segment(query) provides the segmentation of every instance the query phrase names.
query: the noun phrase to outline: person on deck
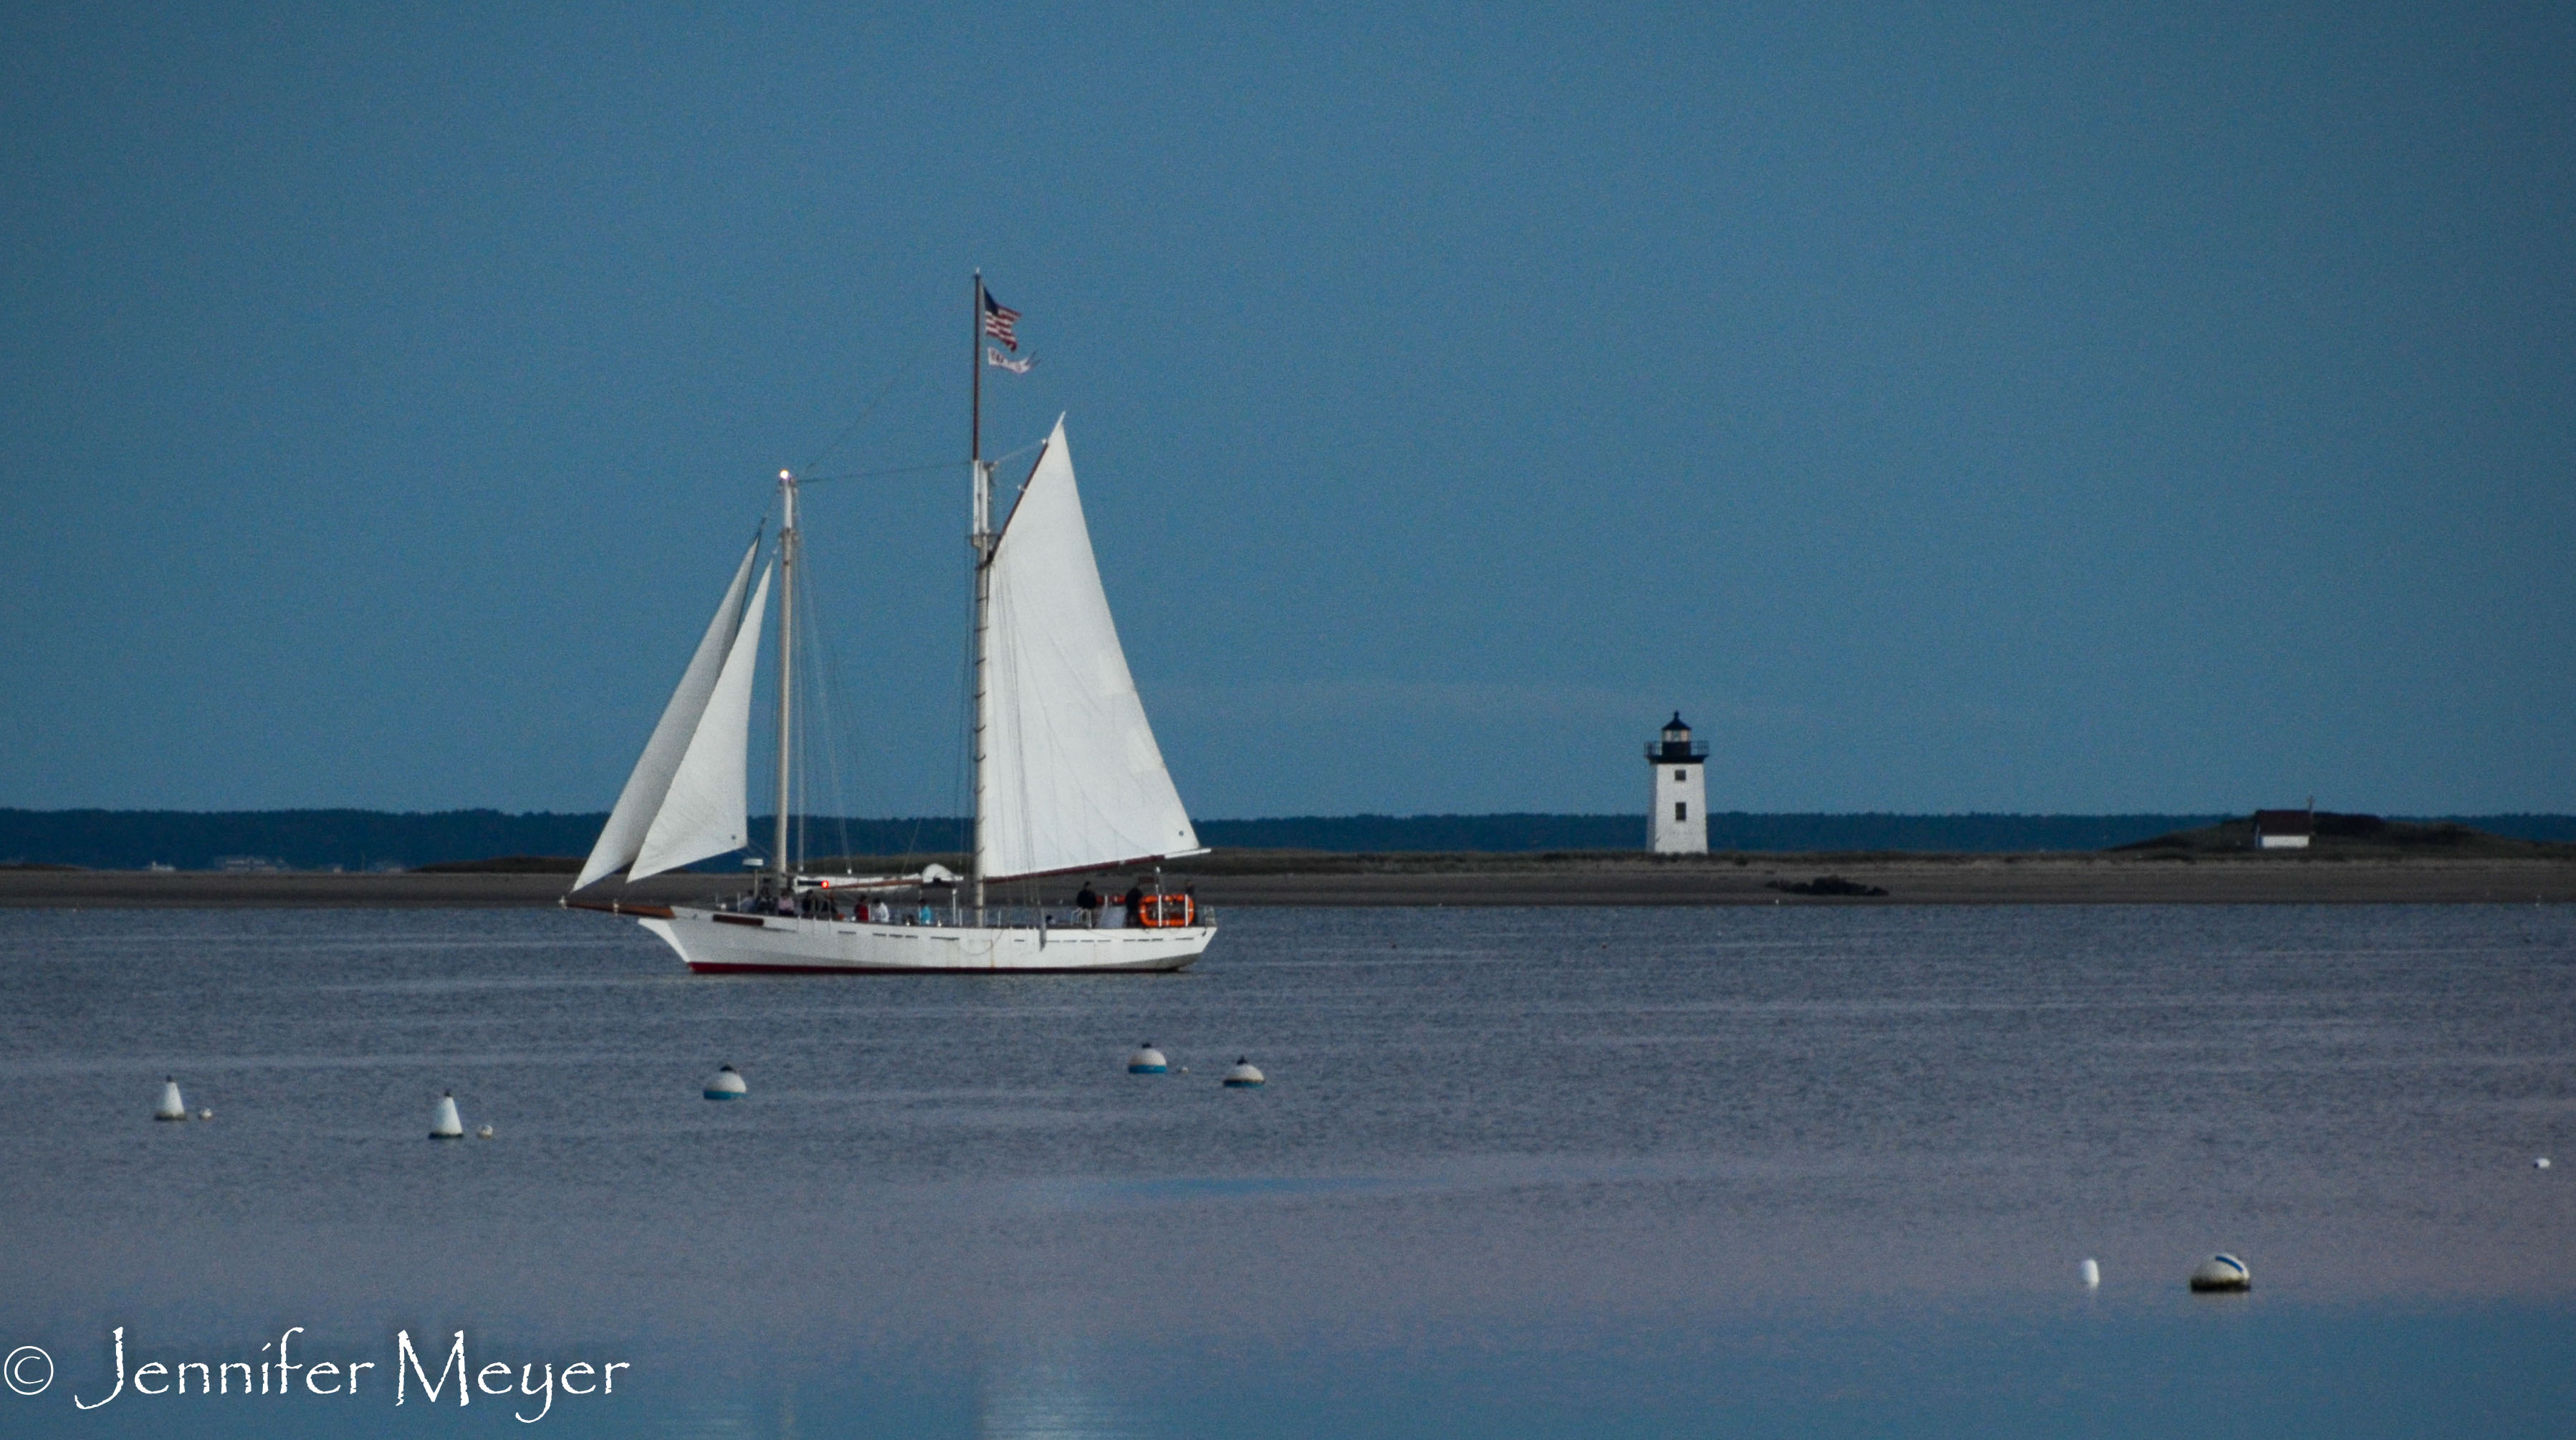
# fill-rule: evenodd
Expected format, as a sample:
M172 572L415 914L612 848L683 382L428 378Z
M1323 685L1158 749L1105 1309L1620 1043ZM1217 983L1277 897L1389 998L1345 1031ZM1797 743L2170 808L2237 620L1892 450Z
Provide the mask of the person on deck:
M1142 927L1142 912L1145 896L1140 883L1132 884L1122 901L1125 911L1125 924L1129 927Z
M1082 914L1082 923L1087 927L1097 927L1102 898L1087 879L1075 898L1075 904Z

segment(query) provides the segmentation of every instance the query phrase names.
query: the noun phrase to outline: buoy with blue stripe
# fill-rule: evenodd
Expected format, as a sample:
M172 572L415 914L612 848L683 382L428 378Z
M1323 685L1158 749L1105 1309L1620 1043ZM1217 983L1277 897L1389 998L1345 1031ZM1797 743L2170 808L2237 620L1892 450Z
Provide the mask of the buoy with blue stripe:
M1169 1068L1166 1056L1155 1047L1150 1040L1140 1045L1128 1058L1127 1073L1134 1075L1158 1075L1168 1073Z
M2194 1291L2244 1291L2250 1289L2250 1269L2234 1255L2220 1253L2205 1261L2191 1273L2189 1288Z
M190 1119L174 1077L166 1077L165 1087L154 1115L155 1121L185 1121Z
M722 1065L717 1073L709 1079L704 1090L704 1098L711 1101L722 1101L740 1098L748 1092L744 1078L727 1062Z
M444 1092L436 1110L430 1138L439 1139L463 1139L465 1133L452 1091Z
M2092 1258L2086 1258L2079 1265L2079 1277L2082 1284L2087 1290L2098 1288L2100 1284L2100 1269L2097 1261Z
M1227 1072L1221 1084L1228 1088L1258 1088L1266 1082L1263 1072L1249 1062L1248 1057L1240 1057L1234 1067Z

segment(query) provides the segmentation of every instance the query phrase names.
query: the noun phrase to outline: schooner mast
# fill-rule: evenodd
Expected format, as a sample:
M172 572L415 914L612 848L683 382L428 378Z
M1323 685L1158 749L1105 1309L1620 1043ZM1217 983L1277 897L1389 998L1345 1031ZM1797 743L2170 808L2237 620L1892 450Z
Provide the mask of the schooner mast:
M789 470L779 471L783 524L778 538L777 561L780 578L778 629L778 699L775 850L772 865L781 896L794 893L789 855L792 739L794 589L800 536L797 526L798 483Z
M971 390L970 415L971 522L970 543L975 562L972 635L974 716L971 740L973 827L969 868L972 877L974 924L982 928L986 919L987 806L985 784L990 695L987 673L992 560L996 544L990 525L992 467L980 455L980 389L988 300L979 269L974 272L970 333Z

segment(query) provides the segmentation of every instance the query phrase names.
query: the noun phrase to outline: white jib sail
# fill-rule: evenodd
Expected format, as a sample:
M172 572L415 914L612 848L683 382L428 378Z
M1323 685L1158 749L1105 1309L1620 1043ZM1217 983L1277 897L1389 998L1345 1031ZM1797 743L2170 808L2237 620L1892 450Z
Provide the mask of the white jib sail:
M580 889L634 861L702 717L738 631L744 595L758 547L757 540L745 554L707 630L644 749L573 888Z
M746 761L752 691L771 572L765 568L698 724L628 875L630 882L740 847L747 843Z
M991 718L984 745L985 825L978 870L990 880L1197 851L1198 839L1168 773L1137 693L1099 577L1060 420L1000 537L991 569L986 669Z

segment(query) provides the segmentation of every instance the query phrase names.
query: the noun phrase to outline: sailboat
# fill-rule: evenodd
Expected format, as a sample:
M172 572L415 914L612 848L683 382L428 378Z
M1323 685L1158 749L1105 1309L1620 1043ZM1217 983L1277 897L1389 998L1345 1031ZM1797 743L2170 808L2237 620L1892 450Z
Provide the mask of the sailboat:
M811 874L791 862L789 807L795 719L792 664L800 543L797 477L779 473L782 525L757 583L758 539L745 554L564 904L634 916L697 972L969 972L1176 971L1200 957L1216 933L1191 896L1164 893L1160 861L1204 852L1153 737L1103 590L1060 417L1000 525L993 524L995 463L981 457L980 390L986 292L975 280L976 358L969 539L974 559L973 851L967 877L934 865L897 875ZM740 894L698 905L587 898L581 892L620 873L631 883L745 847L752 690L774 579L778 604L777 831L769 866ZM1105 912L1019 912L987 905L993 884L1154 867L1153 892Z

